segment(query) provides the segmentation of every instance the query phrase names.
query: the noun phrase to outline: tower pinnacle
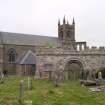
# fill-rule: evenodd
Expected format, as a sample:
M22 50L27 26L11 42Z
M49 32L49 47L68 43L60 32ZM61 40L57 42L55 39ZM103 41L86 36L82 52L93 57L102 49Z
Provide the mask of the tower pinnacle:
M60 25L60 18L58 21L58 25Z
M75 21L73 17L73 21L72 24L75 24Z
M65 15L63 19L63 24L67 23L66 22L65 19Z
M69 24L68 20L67 23L68 24Z

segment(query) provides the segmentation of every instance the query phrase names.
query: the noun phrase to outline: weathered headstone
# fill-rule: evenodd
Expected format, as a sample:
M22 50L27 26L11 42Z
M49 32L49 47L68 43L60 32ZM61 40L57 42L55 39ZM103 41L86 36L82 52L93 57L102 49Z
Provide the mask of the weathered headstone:
M57 71L54 77L54 83L55 87L58 87L59 81L59 74L58 76Z
M4 78L4 75L2 71L1 74L1 78Z
M24 80L21 80L20 83L20 97L23 97L24 95Z
M96 85L99 86L102 84L102 73L100 72L98 72L98 79L96 81Z
M0 82L1 84L4 83L4 76L3 72L0 72Z
M102 80L102 73L100 71L98 74L98 79Z
M30 82L30 77L28 77L28 93L30 90L31 85Z

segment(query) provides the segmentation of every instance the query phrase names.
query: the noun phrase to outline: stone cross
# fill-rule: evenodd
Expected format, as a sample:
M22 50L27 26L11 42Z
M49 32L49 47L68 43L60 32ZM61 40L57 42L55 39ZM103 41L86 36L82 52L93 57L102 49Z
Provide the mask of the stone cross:
M20 96L23 97L24 95L24 80L21 80L20 83Z

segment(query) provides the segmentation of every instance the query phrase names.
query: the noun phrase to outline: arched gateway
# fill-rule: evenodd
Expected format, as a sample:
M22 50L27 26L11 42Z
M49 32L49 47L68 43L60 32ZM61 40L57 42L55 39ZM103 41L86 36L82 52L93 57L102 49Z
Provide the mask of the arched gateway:
M64 71L65 79L74 80L83 79L84 67L85 65L83 61L79 59L70 59L66 60L66 61L64 65Z

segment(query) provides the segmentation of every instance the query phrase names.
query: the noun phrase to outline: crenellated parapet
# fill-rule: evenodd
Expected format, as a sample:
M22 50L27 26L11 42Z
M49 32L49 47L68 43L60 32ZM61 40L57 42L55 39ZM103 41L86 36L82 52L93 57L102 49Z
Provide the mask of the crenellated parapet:
M103 46L98 47L94 46L90 47L87 46L86 51L96 51L101 52L105 51L105 47Z
M98 48L94 46L90 48L88 46L88 49L79 51L73 50L72 51L68 49L56 48L46 48L40 47L36 49L36 54L39 55L56 55L54 56L61 55L102 55L100 54L105 55L105 47L100 47Z
M76 50L78 51L82 51L86 50L87 46L87 43L85 42L75 42Z
M84 52L82 51L88 51L92 52L96 51L101 52L105 51L105 47L103 46L98 47L94 46L89 47L89 45L88 47L86 42L75 42L76 49L79 53L79 51L82 52L80 51Z

